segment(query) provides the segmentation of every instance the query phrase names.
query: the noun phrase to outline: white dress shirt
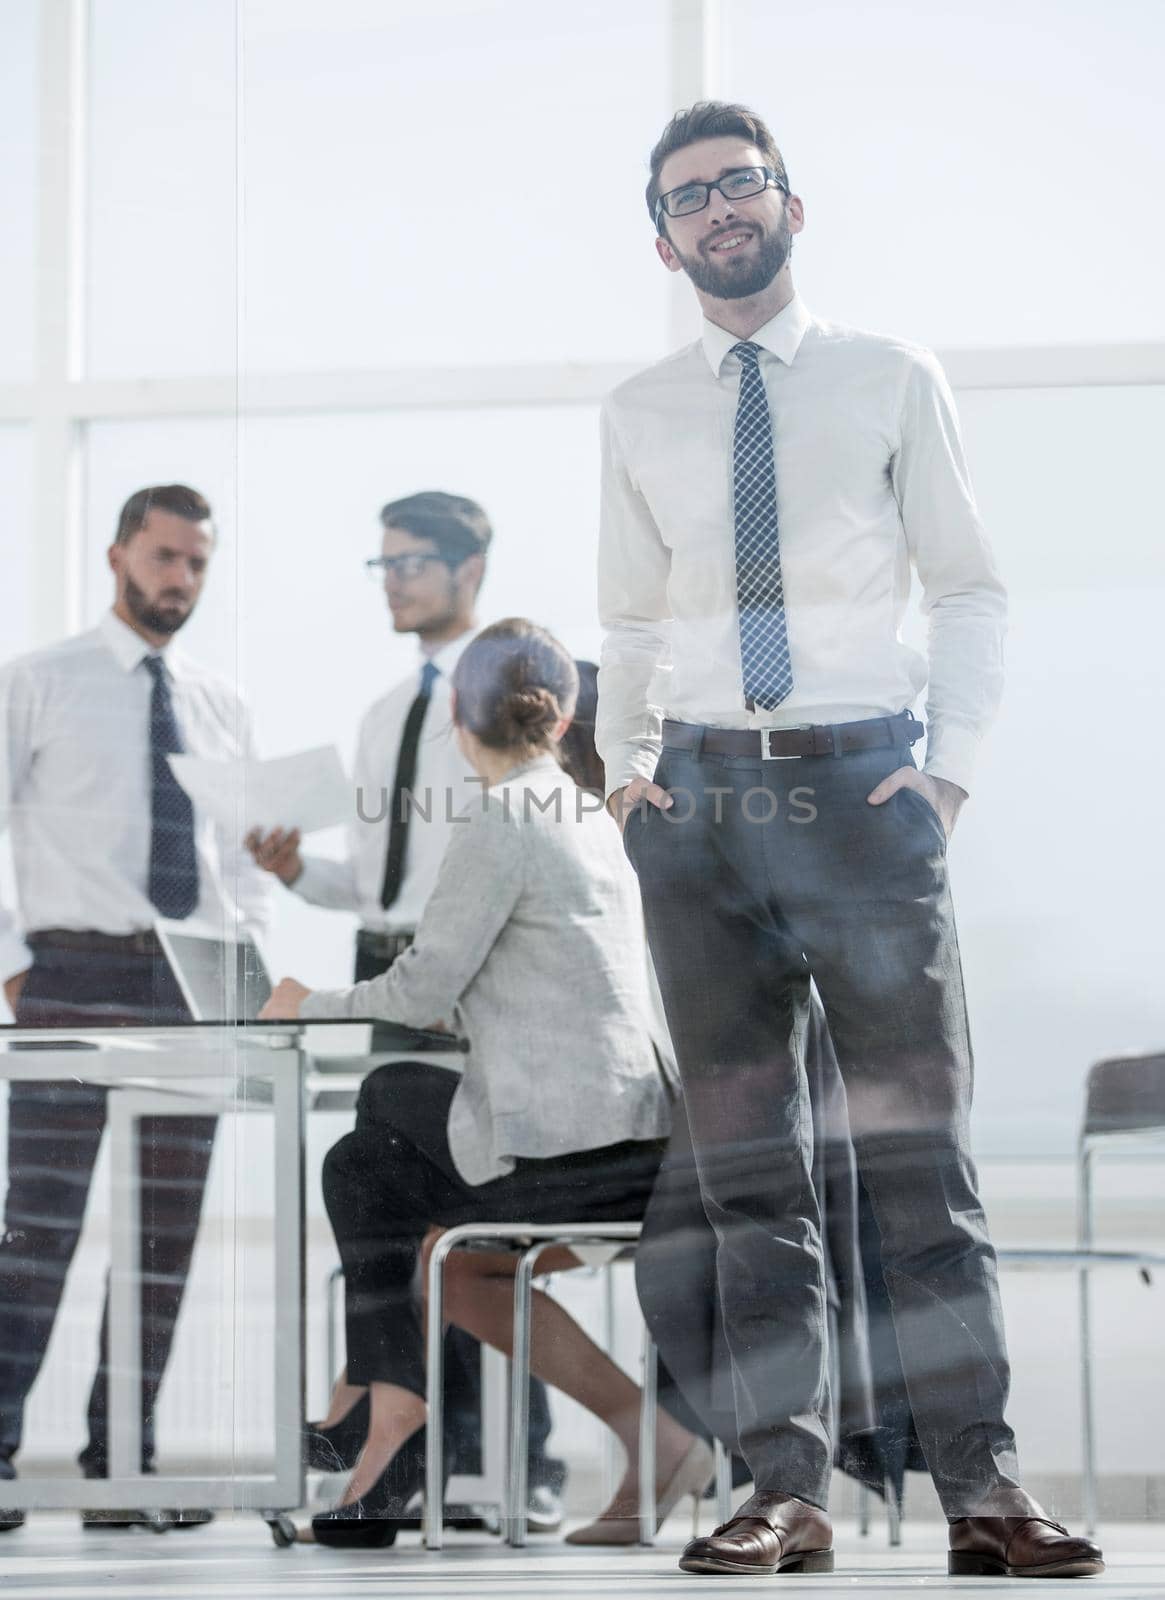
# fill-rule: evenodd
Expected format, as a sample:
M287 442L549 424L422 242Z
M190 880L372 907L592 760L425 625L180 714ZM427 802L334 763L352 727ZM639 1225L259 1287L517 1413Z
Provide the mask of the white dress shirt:
M1006 599L973 499L951 394L934 355L908 343L820 321L796 298L754 335L773 424L780 552L794 689L777 710L749 712L744 705L736 592L733 505L733 430L741 376L735 336L706 320L700 340L620 385L604 403L599 605L604 630L596 740L611 792L637 775L651 777L660 748L661 718L741 729L829 723L894 714L913 704L928 681L926 771L969 789L974 755L1000 698ZM902 642L899 634L914 568L929 621L929 662Z
M159 914L148 897L151 814L150 709L153 681L142 662L156 651L110 611L91 631L10 662L0 674L0 829L10 826L21 922L28 933L53 928L123 935L151 928ZM227 834L194 808L200 895L191 919L229 932L259 931L266 919L268 886L238 837ZM175 712L188 753L226 761L251 754L250 718L234 690L171 644L162 653L169 673ZM32 959L13 912L0 905L0 980L29 968Z
M437 880L454 819L480 793L482 785L460 752L453 729L449 690L460 655L475 635L472 630L422 660L413 674L372 706L361 724L354 770L355 790L345 860L303 856L303 871L291 887L309 903L358 912L364 929L412 933L417 927ZM387 910L380 905L389 837L389 814L398 755L408 711L420 688L421 669L426 658L439 670L421 730L413 790L421 809L411 811L399 896Z

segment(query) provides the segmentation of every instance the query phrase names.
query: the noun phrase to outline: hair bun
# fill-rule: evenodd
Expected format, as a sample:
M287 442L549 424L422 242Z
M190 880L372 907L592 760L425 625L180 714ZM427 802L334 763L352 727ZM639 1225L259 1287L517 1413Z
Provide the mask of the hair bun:
M580 681L572 659L561 644L544 629L524 618L510 618L487 627L467 646L452 674L456 694L455 722L473 734L486 748L510 751L517 757L552 747L551 733L563 716L570 716L575 707Z
M559 719L560 711L557 699L550 689L543 686L531 686L513 692L507 696L499 709L501 718L508 722L520 738L535 736L551 728Z

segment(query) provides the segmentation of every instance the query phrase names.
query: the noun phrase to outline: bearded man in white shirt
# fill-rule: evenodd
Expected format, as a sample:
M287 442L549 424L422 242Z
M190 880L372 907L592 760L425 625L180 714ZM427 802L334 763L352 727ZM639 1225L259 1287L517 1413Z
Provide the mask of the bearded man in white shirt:
M1004 1418L1008 1373L994 1258L968 1147L972 1059L944 850L970 785L975 750L1000 698L1005 598L974 503L949 388L929 351L818 320L794 291L789 257L805 216L768 127L747 108L710 102L676 114L652 153L647 199L662 263L691 281L705 319L700 340L619 387L604 404L600 608L604 629L597 732L609 797L642 888L650 942L679 1065L705 1209L718 1237L717 1271L741 1443L758 1491L727 1524L684 1550L685 1571L742 1574L831 1570L829 1392L820 1219L810 1178L811 1140L799 1018L810 977L819 989L846 1086L855 1151L881 1234L884 1272L916 1426L950 1526L951 1573L1010 1576L1089 1575L1104 1569L1098 1548L1051 1523L1019 1484L1013 1433ZM931 627L927 662L899 639L913 567ZM927 684L925 768L910 753L923 730L909 709Z
M157 918L191 918L225 931L259 931L267 915L268 887L242 845L196 811L173 777L167 756L182 751L222 761L250 754L249 719L233 688L189 659L171 641L195 612L216 543L210 506L198 491L177 483L138 490L123 506L109 558L115 581L115 603L94 629L9 663L0 674L0 826L10 825L21 918L0 906L0 976L17 1024L30 1027L154 1026L191 1020L153 928ZM105 1121L106 1089L72 1080L12 1082L9 1093L7 1202L0 1251L0 1480L14 1477L13 1458L21 1443L24 1402L42 1364L79 1233ZM142 1470L150 1470L154 1449L154 1412L194 1245L215 1128L214 1117L142 1119L140 1131L143 1284ZM108 1438L106 1330L103 1322L98 1369L88 1405L88 1444L79 1459L87 1477L106 1475ZM191 1526L211 1519L205 1510L160 1514L115 1510L82 1513L87 1526ZM4 1511L0 1529L20 1525L22 1512Z

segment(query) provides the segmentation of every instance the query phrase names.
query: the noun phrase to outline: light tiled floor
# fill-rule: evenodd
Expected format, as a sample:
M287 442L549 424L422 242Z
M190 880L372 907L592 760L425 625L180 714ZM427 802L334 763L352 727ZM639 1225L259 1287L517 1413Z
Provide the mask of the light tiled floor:
M513 1551L482 1534L451 1534L445 1552L429 1554L410 1533L387 1551L345 1554L306 1545L276 1550L264 1526L253 1517L224 1518L209 1529L159 1536L144 1532L109 1534L82 1533L75 1517L41 1514L0 1542L0 1597L4 1600L241 1600L351 1600L382 1594L395 1600L444 1600L448 1597L587 1597L642 1596L646 1600L742 1593L738 1580L692 1577L679 1573L675 1561L686 1532L679 1517L666 1527L654 1551L575 1552L555 1539L537 1539L526 1551ZM781 1595L904 1595L926 1589L987 1596L1014 1591L995 1580L946 1578L943 1527L935 1524L907 1525L903 1548L889 1553L879 1532L860 1540L852 1523L836 1529L837 1571L831 1576L781 1577ZM1110 1563L1107 1573L1081 1589L1078 1582L1046 1580L1036 1591L1041 1600L1072 1593L1078 1600L1165 1596L1165 1527L1116 1523L1102 1532Z

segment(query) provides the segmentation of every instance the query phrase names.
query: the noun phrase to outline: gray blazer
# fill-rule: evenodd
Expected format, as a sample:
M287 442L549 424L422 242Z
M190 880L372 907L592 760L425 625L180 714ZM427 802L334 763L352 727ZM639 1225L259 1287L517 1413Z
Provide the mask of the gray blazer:
M670 1128L668 1096L648 1033L647 969L639 891L611 819L547 755L513 770L459 817L414 943L383 976L346 990L312 993L301 1006L304 1019L379 1017L420 1027L451 1019L470 1044L467 1066L451 1107L448 1134L454 1160L465 1181L476 1185L513 1171L516 1157L546 1158L626 1141L664 1137Z

